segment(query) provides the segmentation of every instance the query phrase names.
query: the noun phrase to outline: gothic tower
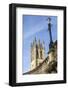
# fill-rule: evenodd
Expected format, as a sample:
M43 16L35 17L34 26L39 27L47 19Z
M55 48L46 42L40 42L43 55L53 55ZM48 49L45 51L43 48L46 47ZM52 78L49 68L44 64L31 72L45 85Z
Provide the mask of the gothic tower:
M45 45L44 41L42 44L39 39L38 43L35 37L35 41L34 39L33 43L31 43L31 70L32 70L38 66L39 66L40 62L41 64L45 58L45 48L44 43Z

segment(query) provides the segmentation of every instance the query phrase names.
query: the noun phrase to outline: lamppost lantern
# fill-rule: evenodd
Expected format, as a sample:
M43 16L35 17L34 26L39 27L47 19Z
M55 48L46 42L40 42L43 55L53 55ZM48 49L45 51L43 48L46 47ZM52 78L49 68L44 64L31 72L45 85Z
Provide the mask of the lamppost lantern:
M51 23L51 19L52 18L48 17L48 23Z

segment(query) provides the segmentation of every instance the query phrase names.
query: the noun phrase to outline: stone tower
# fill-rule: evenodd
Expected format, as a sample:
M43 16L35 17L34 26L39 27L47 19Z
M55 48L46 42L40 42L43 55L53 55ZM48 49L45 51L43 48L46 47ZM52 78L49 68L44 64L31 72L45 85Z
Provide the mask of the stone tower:
M40 62L41 64L45 58L45 50L44 43L45 45L44 40L42 44L39 39L38 43L35 37L35 41L34 39L33 43L31 43L31 70L35 69L38 65L39 67Z

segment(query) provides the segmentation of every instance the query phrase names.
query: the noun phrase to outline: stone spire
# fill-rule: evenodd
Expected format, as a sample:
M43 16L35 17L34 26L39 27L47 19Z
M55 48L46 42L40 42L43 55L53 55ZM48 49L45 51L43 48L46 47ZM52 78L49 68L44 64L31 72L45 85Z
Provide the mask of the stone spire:
M36 45L37 43L36 36L33 42L33 45Z
M45 48L45 42L43 40L43 44L42 42L43 45L44 50Z
M37 41L36 38L36 36L34 41L36 42Z
M33 45L31 42L31 47L32 49Z

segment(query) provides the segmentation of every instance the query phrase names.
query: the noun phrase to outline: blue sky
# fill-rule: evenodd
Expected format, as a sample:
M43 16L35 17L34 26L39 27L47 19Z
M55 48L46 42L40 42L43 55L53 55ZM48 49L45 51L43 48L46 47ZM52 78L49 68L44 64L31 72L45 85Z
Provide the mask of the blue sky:
M30 55L32 54L30 52L31 48L30 48L32 41L33 43L34 37L35 39L35 36L38 41L40 39L42 43L44 40L45 44L45 51L46 55L49 49L49 43L50 41L48 29L48 25L47 18L50 17L51 18L52 28L51 27L52 33L52 37L53 41L57 40L57 17L55 16L37 16L29 15L25 15L23 16L22 17L22 23L23 21L22 25L23 23L22 32L24 32L24 37L23 35L24 39L24 42L23 40L24 47L22 51L23 51L23 55L22 62L23 63L22 66L22 70L24 73L28 71L29 71L30 67L30 63L31 59Z

